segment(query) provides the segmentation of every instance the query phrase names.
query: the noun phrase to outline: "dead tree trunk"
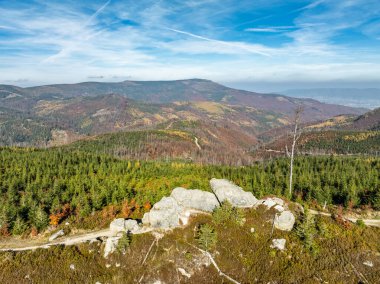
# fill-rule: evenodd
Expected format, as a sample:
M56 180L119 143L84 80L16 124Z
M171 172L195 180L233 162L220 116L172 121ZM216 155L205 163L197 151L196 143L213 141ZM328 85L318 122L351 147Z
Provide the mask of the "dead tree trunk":
M303 108L300 106L298 106L295 111L294 124L294 129L292 137L292 143L290 157L290 167L289 186L289 196L291 200L292 195L293 185L293 173L294 157L296 144L299 139L301 135L301 131L299 129L299 125L301 117L302 111L303 113Z

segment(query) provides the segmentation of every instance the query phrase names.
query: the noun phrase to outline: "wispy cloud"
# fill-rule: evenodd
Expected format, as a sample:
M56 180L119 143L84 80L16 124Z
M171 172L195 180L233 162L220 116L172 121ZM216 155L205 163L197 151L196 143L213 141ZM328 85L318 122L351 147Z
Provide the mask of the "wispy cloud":
M251 53L257 54L265 56L270 56L270 54L263 51L264 48L257 46L236 42L230 42L212 39L184 31L174 29L170 28L165 28L171 31L189 36L195 38L210 42L219 44L219 45L231 47Z
M292 30L296 28L295 26L277 26L273 27L265 27L249 28L245 29L245 31L252 32L261 32L276 33L280 33Z
M117 80L114 78L148 79L176 79L188 77L202 77L222 81L244 80L259 81L308 80L363 80L369 77L380 82L379 27L380 8L376 0L358 0L336 1L331 0L303 1L257 0L253 5L251 0L236 1L196 0L187 1L173 0L119 1L48 1L36 0L33 5L25 5L17 1L0 6L0 70L3 80L29 79L28 84L35 82L68 82L86 80L91 77L101 80ZM300 8L300 2L307 4ZM354 34L363 38L353 38Z

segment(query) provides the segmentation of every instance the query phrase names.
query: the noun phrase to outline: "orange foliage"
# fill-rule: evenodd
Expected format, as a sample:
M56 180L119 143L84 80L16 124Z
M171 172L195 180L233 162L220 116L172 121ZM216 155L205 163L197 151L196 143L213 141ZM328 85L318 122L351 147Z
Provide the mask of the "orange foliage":
M151 208L152 207L150 202L148 201L147 202L146 201L144 205L144 209L147 213Z
M55 214L51 214L49 217L50 221L50 225L55 226L57 226L61 220L62 220L68 216L71 212L71 209L70 204L67 204L63 205L62 209L59 210L59 212Z
M30 235L32 237L36 237L38 235L38 231L37 228L33 227L32 227Z
M115 218L118 212L119 211L117 207L113 205L110 205L106 207L102 210L102 215L103 219L110 219Z
M11 235L9 231L9 227L8 223L4 223L0 228L0 235L6 237L7 237Z
M130 214L131 216L132 211L131 204L129 204L128 200L125 200L122 205L122 214L124 218L129 218Z

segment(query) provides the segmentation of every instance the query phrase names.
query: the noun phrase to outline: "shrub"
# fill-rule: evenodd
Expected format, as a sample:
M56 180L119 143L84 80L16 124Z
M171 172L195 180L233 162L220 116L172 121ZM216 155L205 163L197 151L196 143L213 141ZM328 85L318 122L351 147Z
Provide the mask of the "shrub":
M208 251L216 246L217 240L217 234L213 227L208 224L204 224L199 227L199 228L197 236L197 240L202 249Z
M317 232L316 229L316 225L314 216L307 211L309 210L305 210L305 213L301 222L297 227L296 230L296 235L303 241L304 245L307 249L311 251L315 251L316 249L316 245L314 239Z
M117 250L122 253L126 253L126 252L130 246L131 240L131 235L125 232L123 232L123 234L121 238L120 238L117 246Z
M366 226L363 220L362 219L358 219L356 222L357 225L361 228L365 228Z
M18 216L13 225L12 234L15 235L22 235L28 228L28 226L24 220L19 217Z
M233 207L228 201L224 201L221 206L215 209L213 213L213 219L216 224L220 224L224 225L230 222L241 225L244 223L244 211L240 208Z

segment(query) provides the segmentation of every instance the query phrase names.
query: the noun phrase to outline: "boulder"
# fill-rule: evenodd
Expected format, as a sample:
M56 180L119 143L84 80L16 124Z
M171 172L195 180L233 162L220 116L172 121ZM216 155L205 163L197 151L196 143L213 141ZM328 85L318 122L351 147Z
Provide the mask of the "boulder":
M219 206L219 203L216 197L213 193L199 190L198 189L190 190L180 187L176 187L172 192L170 196L176 200L181 207L186 208L194 209L203 211L212 212L215 208Z
M274 225L277 229L285 231L291 231L293 228L295 221L295 217L292 212L291 212L287 210L275 216Z
M263 199L262 199L257 202L256 206L263 205L269 209L270 209L273 207L280 206L277 208L285 207L285 203L282 199L275 197L271 197ZM275 209L277 210L276 207ZM278 211L280 211L279 209Z
M285 211L285 208L283 206L279 205L275 205L274 208L275 210L281 213L281 212Z
M114 220L110 223L110 230L116 233L125 231L125 219L123 218L119 218Z
M58 231L49 237L49 242L50 242L58 238L59 237L64 235L64 230L62 229Z
M144 214L142 221L143 224L150 226L154 228L161 228L166 229L176 227L180 225L179 219L179 215L182 213L182 209L173 197L163 197L160 201L155 204L149 212Z
M285 249L286 240L284 239L273 239L272 241L272 245L269 247L276 249L281 250L281 251Z
M125 231L128 231L133 233L134 232L138 231L140 228L136 220L130 219L126 220L125 219L124 225Z
M116 250L120 237L108 237L106 241L104 251L104 258L106 258Z
M234 207L253 207L257 203L257 199L253 195L251 192L246 192L240 187L227 180L223 179L217 179L213 178L210 182L211 187L219 202L227 201L231 203Z

